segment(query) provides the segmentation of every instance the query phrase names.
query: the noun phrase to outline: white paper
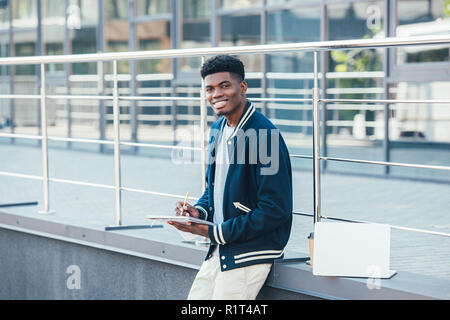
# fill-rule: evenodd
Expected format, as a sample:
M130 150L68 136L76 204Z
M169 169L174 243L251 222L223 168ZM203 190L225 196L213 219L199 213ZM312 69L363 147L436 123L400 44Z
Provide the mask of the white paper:
M214 225L214 224L208 221L199 219L193 217L185 216L169 216L157 215L153 215L151 216L147 216L147 219L150 219L152 224L153 222L159 221L163 222L174 221L186 224L189 221L197 223L210 225ZM195 240L200 238L201 236L187 232L184 232L175 228L175 229L185 241L195 241Z
M164 221L165 222L170 221L174 221L186 224L188 221L194 223L210 225L214 225L214 223L204 220L188 216L169 216L157 215L153 215L151 216L147 216L147 219L154 220Z

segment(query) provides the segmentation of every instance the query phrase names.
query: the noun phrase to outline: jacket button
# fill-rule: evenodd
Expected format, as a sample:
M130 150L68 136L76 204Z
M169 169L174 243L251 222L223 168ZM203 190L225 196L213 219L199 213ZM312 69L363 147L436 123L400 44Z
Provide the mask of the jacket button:
M222 256L221 259L224 260L225 260L225 256Z
M225 268L226 270L227 266L225 264L222 266L224 270Z
M212 211L213 209L213 207L209 207L209 210Z

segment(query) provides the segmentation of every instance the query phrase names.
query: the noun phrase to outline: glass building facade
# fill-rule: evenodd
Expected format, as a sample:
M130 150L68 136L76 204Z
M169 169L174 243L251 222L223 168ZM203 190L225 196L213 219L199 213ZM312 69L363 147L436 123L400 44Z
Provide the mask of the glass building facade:
M385 0L381 1L315 0L0 0L0 53L2 57L69 54L251 45L317 41L450 34L450 0ZM321 97L351 99L450 99L449 46L412 46L399 48L331 51L320 53ZM330 103L323 106L323 154L333 156L350 156L341 145L350 145L363 150L359 155L372 160L401 160L393 148L404 143L416 146L432 145L442 151L443 164L448 164L450 136L450 106L445 104L416 103L404 104L358 104ZM137 96L161 96L198 97L200 88L200 58L184 58L131 61L120 61L118 66L121 94ZM246 67L249 97L286 98L311 98L313 52L240 55ZM200 107L196 101L162 101L121 101L121 121L130 128L124 131L124 139L146 140L149 134L145 128L166 126L174 128L199 122ZM111 138L112 107L110 102L83 100L58 100L49 102L48 120L55 133L70 136ZM59 94L111 95L111 65L107 63L48 64L46 79L49 92ZM298 148L311 144L312 110L310 103L276 102L255 103L256 107L270 118ZM0 128L14 132L39 132L39 101L17 100L0 100ZM37 93L40 81L37 65L11 67L0 67L0 91L6 93ZM215 119L213 111L208 109L209 122ZM94 133L89 133L88 127L97 129ZM429 158L417 161L429 164ZM377 168L382 174L386 168Z

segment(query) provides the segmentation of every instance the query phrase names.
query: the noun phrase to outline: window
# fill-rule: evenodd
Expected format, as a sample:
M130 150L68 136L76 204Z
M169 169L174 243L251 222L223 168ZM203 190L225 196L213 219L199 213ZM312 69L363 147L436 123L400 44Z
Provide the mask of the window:
M37 26L37 1L33 0L17 0L11 3L12 8L13 28L33 28Z
M170 21L160 20L162 21L155 21L136 24L137 44L137 50L154 50L171 49L170 31ZM157 73L167 73L171 72L171 63L170 59L150 59L146 60L138 60L138 74Z
M65 9L64 6L64 2L59 0L43 0L41 3L42 16L43 18L43 23L49 22L50 23L55 23L57 22L64 26L64 13Z
M9 15L7 3L3 3L3 5L0 1L0 30L7 30L9 27Z
M252 14L254 15L225 15L220 17L220 39L219 46L233 46L256 45L261 43L261 19L260 15ZM259 55L247 55L239 57L243 62L246 68L246 71L261 71L261 59Z
M446 81L450 80L450 75L448 71L450 67L449 45L444 45L440 46L407 46L390 50L390 67L389 82L404 81ZM392 35L401 37L408 36L450 35L450 9L448 0L395 0L393 9L396 14L393 18L396 18L390 31Z
M368 72L383 71L383 49L353 49L349 50L335 50L329 52L328 82L327 94L332 98L339 99L370 99L379 98L383 93L382 78L374 76L367 76ZM380 38L384 37L384 2L380 1L358 1L360 2L331 4L327 6L329 21L329 40ZM373 127L367 127L359 133L355 132L354 126L346 126L345 123L356 123L361 119L372 124L376 116L375 110L367 110L358 104L351 109L337 103L328 105L327 117L328 121L328 133L339 134L350 134L357 135L362 138L373 136L375 132ZM344 77L338 73L347 73Z
M181 25L180 36L180 48L192 48L207 47L211 46L210 29L210 18L211 12L210 1L198 0L183 0L181 9L183 13L180 25ZM198 58L184 58L180 60L180 69L185 72L196 71L200 68L200 64L201 60Z
M450 2L443 0L399 0L397 3L397 11L398 21L395 32L397 36L418 36L429 35L450 34ZM396 64L408 64L449 61L449 46L410 46L412 47L400 48L397 49Z
M220 28L220 42L221 46L228 46L249 45L260 44L260 36L261 32L260 23L260 15L247 15L243 16L239 15L231 16L226 15L221 17Z
M383 37L384 2L380 1L371 1L369 2L363 1L351 3L329 4L328 6L329 28L329 39L332 40L355 39L379 37Z
M321 11L320 7L306 7L300 9L282 10L269 12L268 17L268 43L287 43L317 41L320 41L320 15ZM269 71L274 72L312 72L312 52L301 52L303 53L277 54L268 55L269 59Z
M318 7L304 7L306 8L275 11L271 11L268 15L268 39L269 43L297 42L316 41L320 40L320 15L321 9Z
M0 34L0 56L3 57L7 57L10 55L9 39L7 35L8 34ZM0 76L2 76L9 75L10 67L11 66L0 66Z
M267 0L267 4L270 5L277 5L291 3L300 3L304 4L305 2L307 3L311 3L315 2L319 3L323 1L321 0Z
M63 53L63 44L60 42L56 42L54 43L46 43L44 49L45 47L45 55L62 55ZM46 72L55 73L64 71L64 65L62 64L56 64L52 63L50 64L46 64Z
M84 25L93 25L91 24L97 25L98 21L98 1L86 0L79 0L78 5L81 11L81 24Z
M170 0L136 0L137 16L154 15L161 14L170 13Z
M128 1L126 0L106 0L105 2L104 0L105 12L105 18L108 19L128 19Z
M35 55L35 43L33 42L25 42L21 43L16 43L15 46L15 55L16 57L25 56L31 56ZM16 75L34 75L36 71L36 69L35 65L19 65L15 67L16 71L15 72Z
M392 104L390 108L394 114L390 120L390 129L391 139L396 140L410 141L412 140L442 142L450 142L450 111L447 104L417 103L404 103L402 104ZM450 86L450 82L440 81L432 81L428 82L400 82L391 86L390 91L393 99L406 100L410 99L419 100L444 100L450 98L449 90Z
M78 54L93 53L97 52L96 28L94 27L89 28L85 27L78 30L72 30L72 54ZM97 74L97 62L89 62L87 63L74 63L72 66L72 74Z
M128 0L122 0L118 1L114 0L104 0L104 17L105 21L104 26L104 34L105 52L124 52L129 51L129 33L130 31L128 17ZM118 74L128 74L130 71L128 60L118 60ZM112 72L111 64L105 64L105 72Z
M383 2L359 2L357 3L351 3L333 4L328 6L329 28L329 40L359 39L384 37L383 20L384 20L383 11L384 6ZM383 67L382 64L382 58L383 50L354 49L343 51L344 50L331 51L329 55L329 71L334 72L344 72L355 71L359 72L368 71L381 71Z
M68 6L66 10L68 16L67 18L67 22L69 29L79 29L83 25L96 25L98 21L98 1L84 0L68 0Z
M267 93L269 97L292 98L306 98L310 97L310 92L309 88L313 85L310 76L302 76L302 73L311 73L313 70L313 52L291 52L289 53L283 53L267 54ZM320 25L321 7L303 7L298 9L275 10L268 12L267 39L268 43L287 43L316 41L320 41ZM298 126L288 125L284 125L297 121L306 121L311 120L312 114L311 110L307 110L311 104L302 104L301 108L298 107L299 103L283 102L266 102L267 114L277 125L280 129L289 132L298 131L300 125L302 133L311 133L311 129L300 122ZM294 79L290 76L294 75Z
M226 9L239 9L251 7L257 7L262 5L262 0L221 0L220 3L220 7Z
M64 31L64 26L65 22L64 17L64 3L57 0L44 0L41 2L42 18L42 29L43 55L63 55ZM46 72L55 73L64 71L64 64L46 64Z

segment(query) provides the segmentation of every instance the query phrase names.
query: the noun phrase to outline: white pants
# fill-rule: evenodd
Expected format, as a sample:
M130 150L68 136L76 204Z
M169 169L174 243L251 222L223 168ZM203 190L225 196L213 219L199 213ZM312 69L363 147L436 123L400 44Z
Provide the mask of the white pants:
M272 263L260 264L238 268L222 272L220 268L219 256L215 255L208 260L204 261L192 285L188 298L188 300L254 300L265 282L270 271Z

